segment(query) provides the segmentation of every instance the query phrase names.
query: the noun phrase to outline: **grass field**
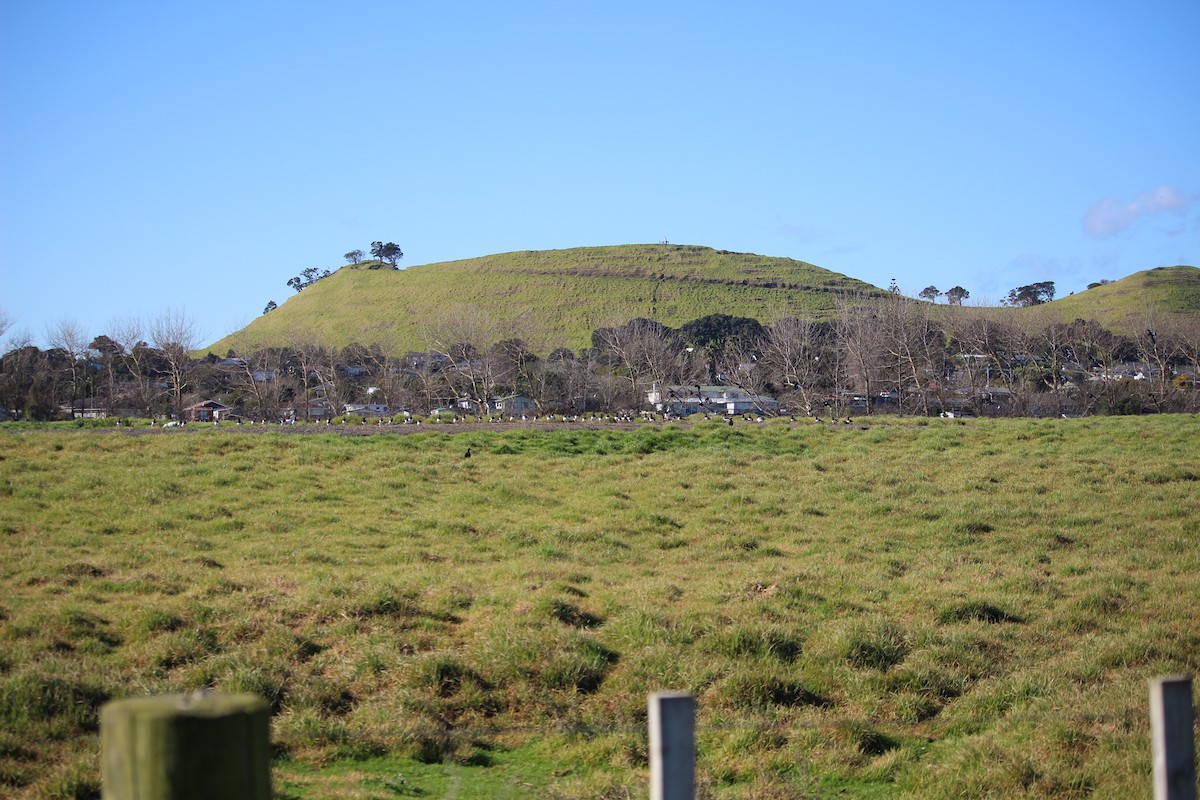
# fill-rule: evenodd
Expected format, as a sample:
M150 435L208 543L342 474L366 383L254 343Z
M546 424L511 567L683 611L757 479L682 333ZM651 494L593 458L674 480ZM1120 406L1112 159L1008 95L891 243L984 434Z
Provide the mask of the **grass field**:
M0 796L98 797L97 709L107 698L201 688L258 692L274 705L275 791L285 798L506 797L589 798L646 796L646 694L659 689L691 690L698 702L698 777L703 797L1146 797L1151 793L1146 679L1200 668L1200 416L1166 416L1065 420L874 420L862 427L805 424L646 426L635 430L523 429L349 437L195 429L176 432L0 429Z

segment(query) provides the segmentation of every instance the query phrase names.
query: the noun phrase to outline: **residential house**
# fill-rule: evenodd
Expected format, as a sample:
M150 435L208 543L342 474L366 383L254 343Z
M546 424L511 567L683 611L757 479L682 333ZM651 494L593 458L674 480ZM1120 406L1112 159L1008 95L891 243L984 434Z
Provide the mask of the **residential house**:
M234 413L234 408L215 400L205 400L189 406L183 411L187 420L203 422L211 421L215 422L221 419L230 417Z
M493 400L492 406L498 413L516 416L538 410L535 401L521 395L513 394Z
M387 405L375 403L369 403L365 404L346 404L344 407L344 413L348 415L356 415L362 417L378 417L387 416L392 413Z
M778 404L774 398L756 395L735 386L669 385L661 386L655 382L647 393L647 400L658 412L681 416L699 413L730 415L750 413L767 414L777 414Z

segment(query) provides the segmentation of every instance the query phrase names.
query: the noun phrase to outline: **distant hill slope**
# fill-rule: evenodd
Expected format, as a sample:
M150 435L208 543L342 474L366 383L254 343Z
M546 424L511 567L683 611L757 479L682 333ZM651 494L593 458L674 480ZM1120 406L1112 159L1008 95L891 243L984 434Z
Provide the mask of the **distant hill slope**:
M588 347L593 329L645 316L673 327L712 313L751 316L767 323L783 316L805 313L827 318L841 297L853 301L885 294L880 288L801 261L716 250L702 246L666 245L631 245L507 253L466 260L410 267L403 270L369 269L367 263L344 267L302 291L246 327L210 345L209 351L223 355L231 348L242 353L266 346L282 346L309 337L327 345L376 344L393 353L428 349L430 333L440 324L466 317L488 317L503 335L520 335L539 353L558 346Z
M516 335L542 354L557 346L588 347L593 329L644 316L674 327L714 312L753 317L767 324L787 314L829 318L839 302L857 303L885 296L884 289L801 261L682 245L626 245L544 251L525 251L391 270L374 261L347 266L290 298L277 309L205 349L223 356L230 349L242 353L269 346L287 346L307 339L341 348L352 343L380 346L392 353L429 349L432 335L444 324L487 325L495 340ZM991 313L1063 320L1094 319L1116 332L1130 332L1149 314L1200 319L1200 269L1187 265L1146 270L1108 284L1027 309L994 308Z
M1200 318L1200 268L1189 266L1158 267L1135 273L1117 281L1058 299L1044 306L1066 323L1078 318L1096 320L1113 331L1128 332L1148 316L1185 316L1194 319Z

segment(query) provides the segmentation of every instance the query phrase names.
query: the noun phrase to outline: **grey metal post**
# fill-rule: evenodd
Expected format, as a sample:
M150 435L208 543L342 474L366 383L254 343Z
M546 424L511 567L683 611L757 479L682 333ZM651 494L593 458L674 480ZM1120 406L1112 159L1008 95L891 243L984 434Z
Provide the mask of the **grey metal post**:
M675 692L657 692L649 697L649 727L651 782L650 800L694 800L695 746L694 726L695 704L691 694Z
M1150 680L1150 713L1152 732L1153 774L1155 800L1197 800L1197 790L1193 727L1192 681L1190 676L1170 676Z

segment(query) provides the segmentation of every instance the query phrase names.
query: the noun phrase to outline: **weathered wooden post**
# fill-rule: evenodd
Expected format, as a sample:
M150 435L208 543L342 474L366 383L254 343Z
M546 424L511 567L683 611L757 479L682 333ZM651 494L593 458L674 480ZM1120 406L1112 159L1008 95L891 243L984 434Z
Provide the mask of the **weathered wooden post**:
M1170 676L1150 680L1150 713L1152 733L1154 800L1197 800L1197 778L1194 747L1193 722L1192 683L1191 676Z
M674 692L659 692L651 695L649 701L649 724L651 787L650 800L694 800L695 750L694 721L695 712L694 699L690 694Z
M204 798L222 798L226 800L270 800L269 706L264 699L248 694L199 693L130 698L110 702L101 709L102 800L200 800Z

